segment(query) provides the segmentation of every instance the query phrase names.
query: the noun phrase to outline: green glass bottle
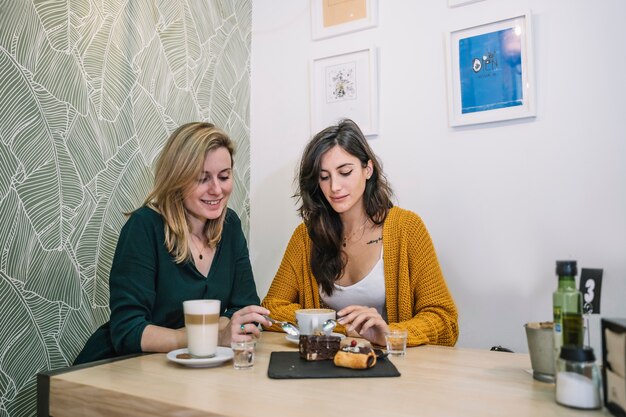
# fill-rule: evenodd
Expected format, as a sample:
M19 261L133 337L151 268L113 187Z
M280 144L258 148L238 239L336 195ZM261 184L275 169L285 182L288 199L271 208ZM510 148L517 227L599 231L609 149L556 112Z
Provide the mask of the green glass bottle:
M555 347L555 358L559 357L561 347L564 345L573 345L579 347L583 347L583 335L584 331L582 311L582 293L577 289L575 278L577 274L577 268L576 261L556 261L556 272L558 276L558 288L553 294L553 303Z

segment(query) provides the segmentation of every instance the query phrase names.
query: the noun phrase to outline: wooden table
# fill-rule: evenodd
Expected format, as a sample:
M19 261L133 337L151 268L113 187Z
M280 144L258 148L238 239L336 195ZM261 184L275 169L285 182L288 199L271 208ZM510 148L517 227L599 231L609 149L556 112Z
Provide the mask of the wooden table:
M274 380L266 376L271 351L295 350L297 346L286 341L284 334L265 332L258 344L254 368L249 370L234 370L230 361L216 368L192 369L169 362L164 354L143 355L79 369L69 368L65 371L39 375L39 394L44 400L49 393L49 401L38 407L40 415L47 415L46 404L51 416L153 416L158 415L193 416L267 416L278 417L375 416L379 417L402 416L539 416L596 416L609 415L607 411L581 411L560 406L554 402L554 385L535 381L529 373L529 355L481 350L427 346L408 349L406 356L391 359L403 376L394 378L371 378Z

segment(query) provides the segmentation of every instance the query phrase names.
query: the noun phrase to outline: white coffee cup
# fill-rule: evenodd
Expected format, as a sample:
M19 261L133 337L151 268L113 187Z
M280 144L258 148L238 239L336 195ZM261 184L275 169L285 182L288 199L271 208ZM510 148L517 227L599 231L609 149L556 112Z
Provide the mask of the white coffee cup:
M301 335L310 335L321 331L322 324L327 320L336 318L336 311L329 309L323 309L304 309L296 310L295 313L297 324Z
M219 326L220 300L189 300L183 302L183 307L185 318L185 325L187 334L188 350L191 356L199 358L207 358L215 356L217 350Z

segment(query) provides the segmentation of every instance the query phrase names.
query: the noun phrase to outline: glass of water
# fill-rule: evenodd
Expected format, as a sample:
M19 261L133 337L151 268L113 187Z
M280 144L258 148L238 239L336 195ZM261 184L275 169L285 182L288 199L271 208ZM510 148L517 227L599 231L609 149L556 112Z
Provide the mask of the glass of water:
M405 355L406 351L407 338L408 334L407 330L391 330L385 334L387 352L391 355Z
M236 369L248 369L252 368L254 364L255 352L255 347L256 343L255 339L250 341L232 342L231 345L234 354L233 361L233 367Z

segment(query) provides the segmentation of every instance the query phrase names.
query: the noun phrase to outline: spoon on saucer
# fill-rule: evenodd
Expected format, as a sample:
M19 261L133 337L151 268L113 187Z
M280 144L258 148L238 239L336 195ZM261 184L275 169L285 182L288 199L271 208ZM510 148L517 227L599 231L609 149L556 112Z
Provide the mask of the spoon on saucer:
M329 335L331 334L333 329L335 328L337 324L336 320L332 319L328 319L330 320L326 320L322 325L321 328L324 334Z
M300 332L298 328L293 324L289 322L281 321L272 318L266 315L262 316L265 318L273 324L275 323L279 324L284 332L291 336L299 336Z

